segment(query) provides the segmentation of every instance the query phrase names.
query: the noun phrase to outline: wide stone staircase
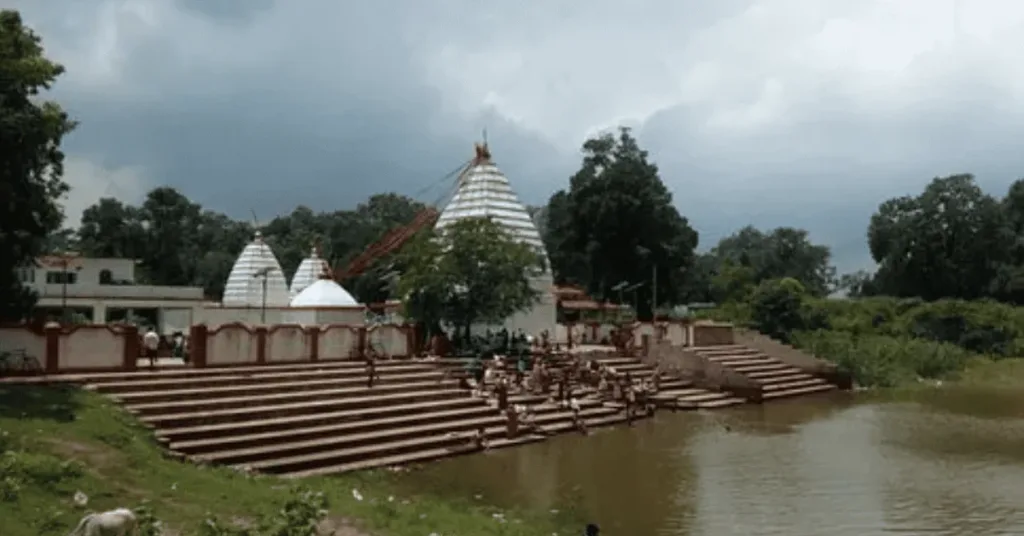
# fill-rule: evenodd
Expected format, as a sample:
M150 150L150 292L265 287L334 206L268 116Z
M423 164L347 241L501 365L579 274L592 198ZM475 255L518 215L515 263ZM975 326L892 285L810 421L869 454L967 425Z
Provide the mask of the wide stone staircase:
M702 359L706 360L744 377L759 388L761 401L833 391L839 387L821 378L774 357L768 355L756 349L741 345L724 345L692 348L694 352Z
M474 451L468 436L482 428L492 449L543 440L545 436L530 434L507 439L505 417L490 400L474 397L434 363L419 361L378 361L378 380L368 388L366 369L361 361L328 362L244 367L163 370L86 375L74 380L115 400L153 429L158 439L174 453L197 462L223 464L245 470L297 477L336 473L423 461ZM510 403L530 405L536 422L547 434L575 430L570 409L549 402L546 396L526 394L510 396ZM581 416L589 428L624 422L625 413L592 397L580 397Z
M690 380L679 377L663 375L658 392L652 397L658 406L673 409L709 409L726 407L746 403L745 399L734 396L727 392L714 391L697 387ZM637 358L620 356L607 356L601 351L594 359L600 363L613 369L620 374L629 373L634 380L649 380L654 373L654 367L644 363ZM571 395L582 401L597 398L593 387L570 383ZM461 371L465 365L466 359L449 358L434 361L443 369L455 372ZM567 354L548 356L547 363L554 369L562 370L570 364L570 358ZM546 400L545 396L532 396L521 399L528 404ZM514 359L506 359L506 372L510 374L514 372L515 363ZM619 409L620 405L613 402L604 402L607 407ZM621 415L616 415L620 421L625 418Z
M745 403L745 399L734 396L727 392L710 390L698 387L690 380L676 376L667 376L661 380L659 390L653 397L659 406L674 409L711 409L727 407ZM609 357L596 359L601 363L612 368L617 372L622 373L629 372L634 379L643 380L649 379L654 373L654 367L632 357Z

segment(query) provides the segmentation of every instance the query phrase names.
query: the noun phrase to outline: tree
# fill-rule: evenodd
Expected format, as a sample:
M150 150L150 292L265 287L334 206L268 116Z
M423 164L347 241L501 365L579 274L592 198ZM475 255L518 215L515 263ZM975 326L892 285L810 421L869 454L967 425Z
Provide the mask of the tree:
M855 272L847 274L843 274L839 279L837 286L837 290L845 292L848 297L853 298L872 296L878 294L874 275L864 270L860 270Z
M224 214L206 209L171 187L158 187L147 194L142 206L132 206L111 198L104 198L85 210L76 237L82 253L88 256L135 258L141 261L137 282L161 285L182 285L201 286L210 298L219 299L233 264L244 247L253 238L254 226L250 221L235 220ZM375 195L354 209L319 213L300 205L289 214L275 218L262 227L263 234L278 258L287 277L292 277L300 262L308 256L315 243L320 245L326 260L343 264L378 240L389 230L409 223L425 206L407 197L390 193ZM379 260L364 273L344 283L362 301L367 303L388 300L391 290L388 274L399 268L393 258ZM50 243L59 243L61 238L53 234Z
M80 252L84 255L91 257L137 258L145 252L147 239L140 212L136 207L129 206L114 198L103 198L83 212L81 223L77 232Z
M787 341L791 333L804 327L802 312L806 290L796 279L790 278L763 280L754 291L751 300L751 315L760 332L780 340Z
M542 268L541 258L535 250L512 237L499 224L488 218L467 218L456 222L437 234L420 239L405 253L405 270L399 278L398 291L404 297L406 316L432 327L442 322L457 326L467 337L473 324L499 324L516 312L526 310L536 302L539 293L531 286L531 274Z
M809 293L816 296L825 296L832 291L837 283L835 269L830 265L831 253L827 246L813 244L805 230L788 227L779 227L766 234L751 226L747 226L720 241L711 253L722 263L729 262L736 266L749 268L750 283L754 285L769 279L792 278L800 282Z
M63 67L45 58L41 38L24 25L18 12L4 9L0 14L0 160L3 177L0 181L0 301L0 320L19 320L26 317L36 300L34 293L20 283L17 272L19 268L33 264L38 256L44 252L50 235L60 229L64 217L59 201L69 186L62 180L64 155L60 148L63 137L72 131L76 125L56 102L38 99L39 93L49 88L64 71Z
M988 295L1001 268L1011 262L1014 239L1002 205L978 187L972 175L964 174L934 179L919 197L900 197L883 202L872 217L868 231L869 248L874 259L879 265L874 282L880 292L896 296L917 297L929 300L947 297L973 299Z
M606 299L616 297L611 288L622 282L645 283L640 289L640 316L650 318L652 311L653 274L657 273L658 303L670 303L681 298L686 272L692 264L698 236L673 205L671 194L660 179L657 166L648 161L648 153L640 148L628 128L620 128L618 135L604 134L583 143L583 160L580 170L571 178L569 190L555 193L548 203L546 244L557 281L581 284L594 296Z

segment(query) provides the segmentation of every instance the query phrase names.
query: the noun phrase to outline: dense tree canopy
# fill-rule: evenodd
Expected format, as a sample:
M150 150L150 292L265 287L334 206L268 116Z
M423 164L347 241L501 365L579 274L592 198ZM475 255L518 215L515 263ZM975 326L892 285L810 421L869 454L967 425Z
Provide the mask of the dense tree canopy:
M398 282L398 293L406 299L406 315L433 326L441 322L459 327L467 336L473 324L497 324L516 312L528 309L537 300L537 290L531 287L530 273L542 267L541 259L532 248L516 240L496 223L488 218L468 218L454 223L438 234L427 233L404 252L405 268Z
M824 296L839 288L855 296L887 295L935 300L943 298L992 298L1018 304L1024 303L1024 178L1012 184L1002 200L983 192L969 173L934 179L919 195L899 197L882 202L868 224L867 243L878 270L836 276L828 247L812 243L806 230L784 227L764 231L745 226L703 254L695 254L699 236L677 210L657 168L627 128L585 141L580 169L570 179L568 188L555 192L544 206L528 207L545 241L556 282L582 285L593 297L615 300L622 285L637 286L641 317L649 316L653 306L698 301L760 300L767 312L786 295L774 282L782 281L811 295ZM219 298L233 262L259 225L289 277L316 243L333 264L345 264L390 230L409 223L427 207L395 192L375 195L351 210L316 212L303 206L267 222L239 220L201 206L170 186L156 188L137 206L107 197L85 210L78 230L60 229L64 217L59 202L64 193L62 139L76 126L59 105L42 97L64 70L46 58L40 40L13 11L0 11L0 155L3 177L0 196L0 321L23 317L36 298L19 283L17 271L45 252L76 250L87 256L137 258L140 262L139 283L202 286L211 298ZM514 243L491 221L470 220L435 240L427 234L344 283L362 302L376 302L399 295L415 298L408 304L414 317L442 318L461 326L491 321L527 306L534 297L522 270L538 261L526 247Z
M162 285L201 285L211 298L219 299L233 263L242 249L253 237L256 222L234 220L223 214L205 209L172 188L161 187L149 192L141 206L131 206L110 198L102 199L84 212L81 225L77 232L77 248L87 256L138 258L141 262L139 282ZM328 260L343 264L377 240L389 229L409 223L424 205L398 194L381 194L374 196L354 209L317 213L306 207L300 206L287 215L277 217L260 226L267 240L272 246L288 278L294 273L302 259L309 255L315 244L319 244ZM363 274L345 283L360 300L371 303L390 298L387 274L394 268L392 259L382 259Z
M648 153L641 149L629 129L623 128L616 135L606 134L586 141L583 145L583 158L580 170L571 178L569 188L555 193L550 200L545 214L546 244L554 272L559 282L580 284L596 297L614 297L614 288L623 283L640 284L640 316L650 316L656 272L658 303L672 303L680 298L686 272L692 264L698 236L673 205L671 193L660 179L657 166L648 161Z
M0 12L0 171L3 175L0 185L0 320L22 319L36 301L34 294L20 284L17 273L18 268L31 264L48 247L48 236L60 228L64 216L58 201L68 189L62 179L64 156L60 148L62 138L76 126L57 103L40 99L37 94L49 88L63 72L63 67L45 58L40 38L23 25L20 15L16 11L4 10Z
M739 298L749 293L757 285L766 280L788 278L798 281L808 293L823 297L834 289L836 282L835 268L830 264L831 251L827 246L812 244L807 231L788 227L780 227L766 233L747 226L720 241L710 254L715 260L716 271L711 282L712 297L717 301Z
M868 241L872 256L879 266L873 282L875 292L897 296L918 297L928 300L950 297L972 299L1001 292L996 277L1013 264L1014 234L1006 205L981 190L970 174L934 179L919 196L895 198L882 203L871 219L868 231Z

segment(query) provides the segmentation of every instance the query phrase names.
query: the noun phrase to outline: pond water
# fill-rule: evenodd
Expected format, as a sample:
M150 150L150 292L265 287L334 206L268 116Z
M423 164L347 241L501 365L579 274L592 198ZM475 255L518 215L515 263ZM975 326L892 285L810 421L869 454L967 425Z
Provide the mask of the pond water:
M634 427L599 430L588 437L565 435L540 444L451 459L408 475L415 487L465 495L481 495L489 504L545 511L569 508L598 523L607 535L666 536L778 535L783 536L867 536L877 534L974 536L1024 534L1024 390L989 391L963 388L940 388L888 398L848 393L706 412L664 412Z

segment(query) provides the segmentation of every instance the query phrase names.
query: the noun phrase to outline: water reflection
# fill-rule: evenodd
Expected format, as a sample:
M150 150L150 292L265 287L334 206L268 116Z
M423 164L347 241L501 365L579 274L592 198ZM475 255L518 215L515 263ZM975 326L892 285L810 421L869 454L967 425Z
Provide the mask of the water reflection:
M971 535L1024 534L1024 421L1024 392L1008 399L1000 392L993 401L957 392L949 398L922 393L915 400L854 402L850 397L820 398L705 413L662 414L635 427L599 431L590 437L566 436L535 446L449 460L410 475L415 485L465 494L481 494L499 506L520 506L542 511L573 508L614 534L679 536L736 534L861 536L886 533Z

